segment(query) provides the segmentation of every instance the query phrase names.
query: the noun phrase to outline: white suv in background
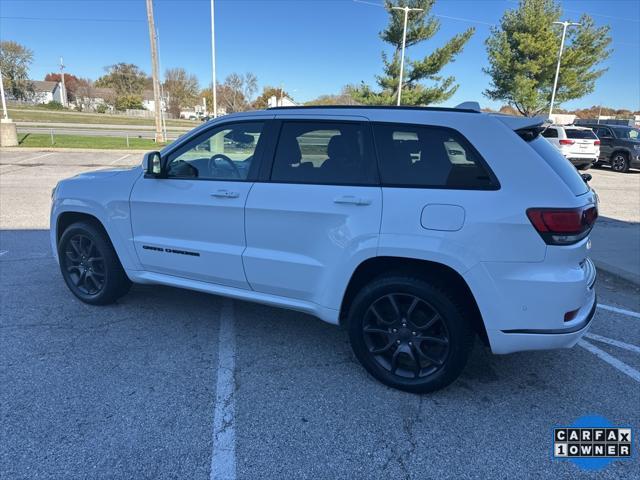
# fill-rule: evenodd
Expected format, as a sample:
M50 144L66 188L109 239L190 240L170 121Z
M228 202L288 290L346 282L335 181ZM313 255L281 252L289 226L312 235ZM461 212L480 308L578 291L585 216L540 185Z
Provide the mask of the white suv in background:
M114 302L135 283L169 285L306 312L347 329L355 356L374 377L392 387L421 393L444 387L460 374L477 337L496 354L573 346L588 329L596 308L595 269L589 258L589 233L598 214L595 195L578 173L540 134L541 120L480 113L477 109L348 107L274 108L230 115L207 122L160 151L146 154L141 167L96 171L61 181L52 193L51 244L67 286L83 302L99 305Z
M584 170L589 169L593 164L597 162L600 154L600 141L591 128L582 127L571 125L551 125L544 130L542 134L547 140L559 149L563 156L569 160L577 169Z

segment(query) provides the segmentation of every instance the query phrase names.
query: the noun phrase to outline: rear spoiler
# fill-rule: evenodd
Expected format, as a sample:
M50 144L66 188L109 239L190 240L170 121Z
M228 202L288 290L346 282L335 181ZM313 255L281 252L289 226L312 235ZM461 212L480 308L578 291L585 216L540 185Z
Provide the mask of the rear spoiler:
M522 138L526 141L530 141L534 139L552 123L550 120L542 117L519 117L510 115L496 114L491 114L497 119L513 130Z

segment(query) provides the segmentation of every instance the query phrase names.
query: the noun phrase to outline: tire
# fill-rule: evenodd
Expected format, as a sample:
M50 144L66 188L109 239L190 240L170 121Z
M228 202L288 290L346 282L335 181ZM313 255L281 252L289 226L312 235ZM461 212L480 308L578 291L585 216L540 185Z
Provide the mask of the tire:
M425 393L442 389L454 381L464 369L473 345L475 334L463 315L464 309L459 306L451 293L441 287L416 277L401 275L378 277L367 285L357 294L350 307L348 317L348 329L351 345L355 355L369 373L387 386L414 393Z
M612 156L610 162L612 170L622 173L626 173L629 169L629 162L628 155L623 152L615 152Z
M58 243L58 253L61 272L67 286L75 296L85 303L95 305L102 305L111 304L128 292L131 286L131 282L124 271L115 251L109 239L102 229L90 222L78 222L69 226L63 233Z

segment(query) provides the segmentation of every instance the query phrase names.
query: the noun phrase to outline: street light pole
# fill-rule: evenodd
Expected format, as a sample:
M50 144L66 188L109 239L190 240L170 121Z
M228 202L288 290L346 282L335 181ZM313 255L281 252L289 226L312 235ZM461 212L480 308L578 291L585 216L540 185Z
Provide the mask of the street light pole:
M213 117L216 118L217 116L217 103L216 80L216 71L215 48L215 38L214 15L214 0L211 0L210 4L211 6L211 39L212 61L212 89L213 111Z
M580 26L580 23L574 23L566 21L562 22L553 22L553 24L557 24L563 26L560 48L558 58L557 65L553 87L551 100L549 112L549 117L551 117L555 100L555 98L560 69L561 59L563 51L566 34L566 31L569 26Z
M64 68L65 68L62 57L60 57L60 67L61 83L62 89L61 94L62 106L65 107L67 106L67 94L64 76Z
M401 102L401 98L403 79L404 61L405 53L406 35L408 19L408 15L410 11L422 11L423 9L414 8L410 8L407 6L403 7L392 7L392 10L400 10L404 11L404 21L403 34L401 56L400 70L398 90L397 99L397 106L400 106Z
M2 75L1 70L0 72L0 94L3 112L3 118L4 120L8 120L8 114L6 106L5 94L4 89Z

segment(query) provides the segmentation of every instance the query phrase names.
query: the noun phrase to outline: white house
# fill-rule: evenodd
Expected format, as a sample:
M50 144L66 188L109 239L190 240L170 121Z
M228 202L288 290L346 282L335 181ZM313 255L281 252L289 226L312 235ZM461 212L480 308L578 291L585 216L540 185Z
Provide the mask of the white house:
M62 91L60 82L31 80L30 83L33 89L33 92L30 99L33 103L44 104L55 101L62 103Z
M293 107L298 106L293 100L286 96L278 98L274 95L268 99L268 108L277 107Z

